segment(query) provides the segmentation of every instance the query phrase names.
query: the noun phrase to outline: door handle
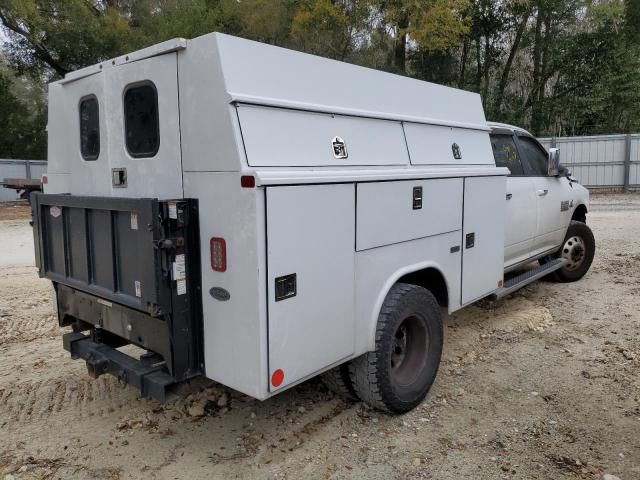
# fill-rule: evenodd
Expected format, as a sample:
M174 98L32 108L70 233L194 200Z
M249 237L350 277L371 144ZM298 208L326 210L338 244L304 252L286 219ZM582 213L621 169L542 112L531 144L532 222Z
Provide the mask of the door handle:
M537 195L540 196L544 196L548 194L548 189L543 189L545 190L537 190Z
M512 193L507 193L506 196L506 200L510 200L512 197L513 196Z

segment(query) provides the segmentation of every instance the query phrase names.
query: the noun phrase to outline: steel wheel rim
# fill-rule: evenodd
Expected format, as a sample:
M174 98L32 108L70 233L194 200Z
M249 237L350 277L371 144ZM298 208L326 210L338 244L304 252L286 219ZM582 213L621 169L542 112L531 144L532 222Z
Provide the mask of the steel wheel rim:
M416 315L412 315L403 320L396 330L393 337L390 362L391 366L391 372L394 382L401 386L408 386L415 382L419 376L427 362L429 350L429 333L424 322Z
M578 236L573 236L567 239L562 249L561 257L565 262L564 268L569 271L573 271L579 268L583 263L586 256L586 245L582 237Z

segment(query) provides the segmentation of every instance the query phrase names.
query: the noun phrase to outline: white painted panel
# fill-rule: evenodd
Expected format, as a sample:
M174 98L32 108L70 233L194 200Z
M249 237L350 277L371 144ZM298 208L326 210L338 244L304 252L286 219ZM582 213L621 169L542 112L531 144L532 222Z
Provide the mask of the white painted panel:
M106 106L107 100L104 93L104 75L100 73L83 78L67 84L54 84L50 86L49 95L48 150L48 174L69 173L66 193L81 195L111 196L111 177L109 164L108 137ZM99 112L100 150L98 158L92 161L83 160L80 149L80 125L79 106L82 99L93 95L98 99Z
M465 304L488 295L498 288L498 282L503 279L504 245L504 205L506 178L502 177L476 177L465 179L464 192L464 219L462 245L463 254L462 271L462 292L461 303ZM473 233L475 237L474 246L467 249L466 236Z
M571 210L561 211L561 205L563 201L570 201L575 197L574 192L566 178L562 177L537 176L532 178L534 182L536 192L537 218L536 236L534 240L531 254L534 255L545 251L560 245L564 237L566 230L571 218ZM546 191L548 192L543 195L538 195Z
M108 136L103 148L108 148L109 168L126 168L128 186L124 188L112 188L110 195L122 197L154 197L162 199L183 197L179 115L178 102L177 63L176 53L170 53L111 68L105 70L105 88L106 112ZM152 82L157 90L159 119L160 143L157 154L148 158L134 158L126 151L125 138L123 98L127 86L146 81ZM111 186L111 176L107 180Z
M389 290L403 275L428 268L434 268L441 272L446 282L449 300L449 313L460 309L460 295L461 251L454 248L461 245L461 230L419 239L399 244L388 245L383 248L370 249L356 253L356 315L357 323L355 356L374 349L375 330L381 306Z
M537 226L537 198L535 192L535 185L533 177L511 176L506 178L505 214L504 257L505 267L516 264L528 258L532 248Z
M284 371L284 381L280 387L284 387L352 354L354 350L354 240L355 187L349 184L299 187L272 187L267 189L267 235L269 343L269 378L278 368ZM292 297L275 302L275 278L295 273L297 277L297 294Z
M488 132L483 131L433 125L405 123L404 128L411 161L413 165L436 164L468 165L477 164L495 164ZM458 146L461 155L461 159L454 158L453 149L454 144Z
M302 166L389 165L409 164L408 155L400 122L334 115L246 105L239 105L238 112L249 166ZM336 136L345 141L348 158L336 158L333 151L332 141Z
M462 218L462 178L457 178L443 179L369 183L357 184L357 251L406 241L461 229ZM422 187L422 209L413 209L413 195L415 187Z
M265 240L264 194L262 190L240 188L240 175L236 173L187 172L184 177L186 197L199 199L201 210L199 218L200 228L200 238L205 375L209 378L256 398L264 398L268 395L267 376L266 264L264 244ZM227 271L223 272L214 271L211 266L210 251L210 241L211 237L223 237L226 242ZM216 300L209 292L214 287L223 288L230 294L227 301ZM233 205L233 208L219 208L220 205Z
M303 109L324 109L329 111L356 112L382 116L408 117L427 121L435 119L444 122L472 124L485 129L486 124L480 96L477 94L350 64L217 33L213 35L216 40L227 90L233 99L253 97L255 102L297 106ZM187 50L200 47L209 37L205 36L190 42Z

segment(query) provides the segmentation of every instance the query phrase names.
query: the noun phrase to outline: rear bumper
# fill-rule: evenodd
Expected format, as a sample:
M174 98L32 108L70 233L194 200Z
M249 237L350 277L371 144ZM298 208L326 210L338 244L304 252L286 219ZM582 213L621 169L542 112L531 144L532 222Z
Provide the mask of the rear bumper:
M94 341L91 337L78 332L72 332L63 335L63 345L65 350L69 351L73 359L82 359L86 361L89 374L94 378L106 373L116 376L119 380L140 390L142 397L151 397L163 402L168 400L168 391L175 383L173 378L166 370L165 362L156 363L157 356L144 356L139 360L127 355L108 345Z

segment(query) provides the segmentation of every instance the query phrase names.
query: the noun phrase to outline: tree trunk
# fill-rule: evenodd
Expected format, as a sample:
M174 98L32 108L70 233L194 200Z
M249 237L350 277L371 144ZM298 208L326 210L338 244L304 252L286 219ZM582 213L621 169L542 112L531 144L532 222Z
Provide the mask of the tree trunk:
M482 74L481 46L480 38L479 36L475 39L476 53L476 60L477 64L475 84L476 84L476 92L481 92Z
M488 95L490 79L490 64L491 66L490 57L490 38L488 32L485 36L485 52L484 69L483 67L484 82L481 96L482 103L485 110L488 103Z
M33 55L51 68L62 78L69 70L63 66L58 60L56 60L43 44L35 38L32 38L28 31L22 28L18 23L11 20L0 10L0 24L5 26L8 29L21 36L30 44L33 49Z
M533 92L531 106L532 111L531 124L531 128L536 135L540 126L540 115L538 101L538 93L540 88L541 78L542 41L542 30L544 13L539 5L537 11L534 41L532 91Z
M469 43L469 39L465 36L463 43L463 47L462 51L460 71L457 86L462 89L464 87L465 81L466 65L468 53Z
M395 41L394 54L394 64L395 66L401 74L406 74L407 34L407 29L409 25L409 21L408 14L405 12L399 21L397 27L397 33Z
M537 133L540 134L542 130L545 118L546 111L545 104L545 91L547 82L549 78L548 66L549 58L549 44L551 36L551 12L546 12L544 18L544 28L545 32L542 41L542 54L540 70L540 79L538 83L537 101L538 107L538 129Z
M495 115L500 115L501 111L504 94L509 79L509 75L523 35L529 18L532 12L528 11L523 15L522 19L517 28L515 37L502 73L495 99L493 110Z

